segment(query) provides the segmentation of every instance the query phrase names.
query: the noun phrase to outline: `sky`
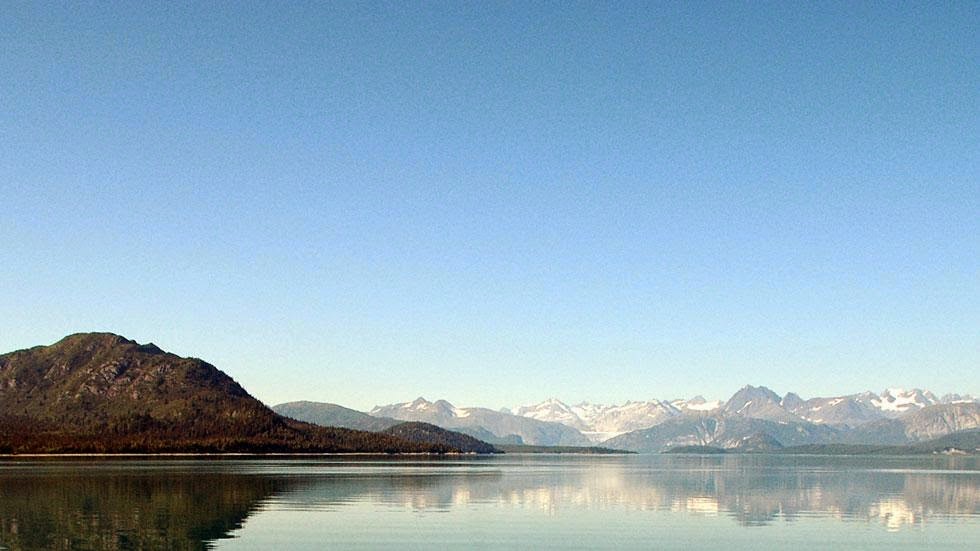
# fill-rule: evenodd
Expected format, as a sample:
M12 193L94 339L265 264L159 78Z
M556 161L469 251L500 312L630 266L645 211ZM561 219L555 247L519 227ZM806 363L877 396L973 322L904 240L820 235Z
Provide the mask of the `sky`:
M108 331L216 364L266 404L305 399L363 408L420 397L495 408L547 399L608 403L696 395L723 399L748 382L811 398L904 386L980 394L980 15L977 2L872 3L282 2L273 3L9 2L0 16L0 352L52 343L73 332Z

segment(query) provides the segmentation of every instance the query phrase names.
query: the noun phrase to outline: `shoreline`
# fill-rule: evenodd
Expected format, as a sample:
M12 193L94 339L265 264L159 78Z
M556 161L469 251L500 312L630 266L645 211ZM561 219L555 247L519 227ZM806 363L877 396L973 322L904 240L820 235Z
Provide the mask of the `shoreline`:
M462 453L458 452L436 453L422 452L398 452L394 453L372 452L212 452L159 452L147 453L134 452L130 453L32 453L0 454L0 459L19 458L130 458L153 457L323 457L346 456L385 457L406 457L410 456L423 457L469 457L503 455L501 454L480 454L473 452Z

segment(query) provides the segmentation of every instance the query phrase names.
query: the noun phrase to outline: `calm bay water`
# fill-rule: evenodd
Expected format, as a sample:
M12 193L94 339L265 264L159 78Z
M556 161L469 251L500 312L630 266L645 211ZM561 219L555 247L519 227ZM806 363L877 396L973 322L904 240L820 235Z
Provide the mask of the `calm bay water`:
M0 549L217 549L500 548L772 549L916 549L949 545L980 550L980 457L668 456L506 456L482 458L404 459L220 460L0 461Z

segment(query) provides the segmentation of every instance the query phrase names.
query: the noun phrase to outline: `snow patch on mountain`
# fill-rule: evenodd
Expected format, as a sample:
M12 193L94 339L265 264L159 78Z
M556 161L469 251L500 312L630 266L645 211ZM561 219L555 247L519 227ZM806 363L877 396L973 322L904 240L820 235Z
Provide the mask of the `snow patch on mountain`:
M870 403L883 412L888 412L903 413L939 403L939 400L930 392L919 389L906 390L901 388L889 388L882 392L877 399L872 399Z
M670 402L653 399L646 401L631 401L618 405L608 405L583 402L573 405L569 405L555 398L551 398L540 403L526 406L518 406L512 409L515 414L543 421L556 422L578 429L592 441L597 442L628 432L652 427L674 416L682 414L682 410ZM702 398L693 405L710 409L715 406Z
M702 396L698 395L690 399L676 399L669 402L677 409L683 411L688 411L686 410L705 412L714 410L720 408L725 402L721 400L707 400Z
M767 420L782 424L807 422L838 427L856 427L875 421L900 417L936 404L956 404L977 402L971 395L948 394L939 399L931 392L919 389L888 388L880 394L869 392L843 396L810 398L806 400L791 392L782 397L766 387L746 385L725 402L718 400L709 401L698 395L690 399L631 401L618 405L606 405L587 402L570 405L556 398L551 398L538 404L515 407L512 411L517 415L544 421L560 423L578 430L595 443L628 432L650 428L678 416L726 415Z
M482 436L488 432L490 436L510 440L519 437L519 441L527 444L540 445L556 445L575 446L586 445L592 442L574 428L561 423L546 422L530 418L478 407L457 407L445 400L430 402L420 397L414 401L383 406L377 406L370 411L369 415L408 421L420 421L451 429L465 429L475 431Z

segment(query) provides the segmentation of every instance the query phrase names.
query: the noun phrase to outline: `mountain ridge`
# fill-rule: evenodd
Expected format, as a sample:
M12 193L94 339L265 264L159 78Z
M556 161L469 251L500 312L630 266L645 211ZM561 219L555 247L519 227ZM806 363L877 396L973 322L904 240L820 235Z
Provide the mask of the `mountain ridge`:
M524 444L557 446L587 446L591 444L590 440L575 428L556 422L547 422L500 411L476 407L460 408L442 399L431 402L421 396L413 401L374 407L368 414L377 417L386 417L406 421L419 421L433 424L450 430L481 428L500 438L508 438L519 437Z
M781 396L765 386L744 385L727 400L707 401L700 395L690 399L628 401L620 405L594 404L587 402L570 406L554 396L540 403L510 408L514 413L545 421L564 423L579 430L595 442L601 442L626 433L653 427L672 417L716 413L781 422L808 423L845 428L855 428L868 423L897 418L933 405L961 403L977 403L971 395L947 394L938 399L933 392L916 388L909 390L887 388L879 394L869 391L856 394L831 397L814 397L805 400L792 391ZM651 409L659 413L655 416L650 414Z
M620 406L603 406L586 402L570 405L551 397L535 407L515 407L512 411L538 421L558 418L593 441L606 447L649 452L663 451L674 446L719 446L727 448L746 447L776 449L785 446L836 444L905 445L955 432L980 426L980 405L969 396L953 395L943 403L926 390L885 391L897 401L901 395L910 406L873 413L873 403L880 395L869 392L841 397L804 399L792 392L780 396L768 388L746 385L725 402L710 402L699 396L688 400L628 402ZM472 411L491 411L484 408L459 408L445 400L430 401L421 396L414 401L373 408L370 414L399 416L423 420L475 436L498 445L524 441L518 435L510 434L511 442L482 426L480 417L471 417ZM589 424L602 417L619 421L610 411L622 417L633 411L640 413L632 421L645 420L650 426L616 432L605 438ZM651 419L649 409L652 404L661 417ZM818 414L835 422L815 422L814 416Z
M438 443L411 441L389 434L317 426L280 416L256 399L228 375L202 359L182 357L166 352L152 343L142 344L112 333L76 333L47 346L37 346L0 355L0 450L7 453L227 452L305 452L322 453L345 452L372 453L416 452L441 453L467 451Z
M375 432L379 432L404 422L399 420L383 417L375 417L359 411L336 404L303 400L283 403L271 406L272 410L281 415L301 421L323 426L329 426Z
M507 410L456 406L444 399L431 402L421 396L413 401L375 407L367 413L324 402L292 402L269 408L257 400L232 378L204 360L177 356L152 343L142 344L113 333L77 333L51 344L0 354L0 449L18 451L424 451L455 451L437 431L415 425L415 433L436 438L422 445L384 432L403 422L425 423L461 433L450 437L475 449L468 437L493 443L544 446L587 446L595 443L632 450L657 451L669 445L784 446L837 443L905 445L980 426L980 403L970 395L944 394L941 398L929 390L888 388L878 394L870 391L845 396L805 398L791 391L781 396L765 386L745 385L725 401L707 401L701 395L688 399L630 401L616 406L582 402L571 406L556 398Z

